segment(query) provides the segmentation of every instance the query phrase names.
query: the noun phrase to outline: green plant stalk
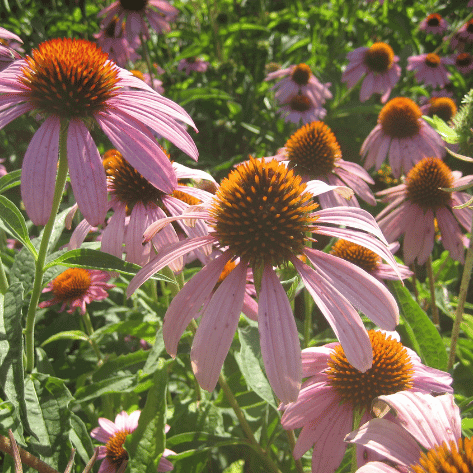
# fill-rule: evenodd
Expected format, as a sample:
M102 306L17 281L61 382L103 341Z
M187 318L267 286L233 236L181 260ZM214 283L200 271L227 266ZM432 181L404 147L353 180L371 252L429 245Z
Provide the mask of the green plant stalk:
M61 120L59 139L59 162L50 217L44 228L39 250L37 258L35 262L35 274L32 292L26 319L26 324L24 332L25 338L25 353L26 357L25 366L26 372L32 372L34 365L34 328L36 311L39 299L41 294L44 271L44 265L48 250L49 242L61 201L68 172L67 151L67 139L68 121Z
M142 33L140 33L140 40L142 47L145 59L145 61L147 65L148 72L150 76L150 83L152 88L154 88L152 84L153 84L153 78L154 76L153 69L150 58L147 44Z
M100 367L103 363L103 358L98 347L97 343L91 338L94 333L94 329L88 312L86 311L82 316L83 321L88 335L89 335L89 341L98 359L98 364Z
M0 292L1 294L5 294L7 292L9 285L4 268L1 257L0 258Z
M432 319L437 328L439 328L440 324L438 310L436 303L435 290L435 282L433 274L432 265L432 255L430 255L426 263L426 267L428 275L431 299Z
M364 414L364 409L356 408L356 406L353 410L353 426L352 431L357 430L360 426L360 424ZM357 456L356 445L352 443L351 448L351 472L353 473L357 471L358 467L357 460Z
M286 434L288 438L291 449L293 451L295 447L296 441L295 437L294 432L293 430L286 430ZM294 459L296 467L297 472L300 473L304 473L304 471L301 459Z
M447 371L450 371L453 367L455 359L456 349L463 313L473 266L473 223L470 232L471 236L470 237L469 246L466 255L464 268L461 281L454 323L453 325L451 339L449 360L448 362Z

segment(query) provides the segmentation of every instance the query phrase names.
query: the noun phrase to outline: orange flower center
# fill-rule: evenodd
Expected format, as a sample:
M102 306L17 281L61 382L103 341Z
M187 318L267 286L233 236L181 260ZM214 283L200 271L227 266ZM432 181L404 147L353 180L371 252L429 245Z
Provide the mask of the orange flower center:
M298 95L293 96L289 103L290 108L295 111L300 112L304 112L312 108L312 104L309 98L306 96L302 94L298 94Z
M397 97L389 101L382 109L379 115L378 120L384 133L393 138L403 138L412 137L418 134L420 129L421 124L420 120L422 113L419 107L410 99L401 97Z
M38 110L46 114L53 114L63 118L86 118L106 108L106 102L116 94L118 79L118 68L98 46L88 41L76 39L54 39L42 43L26 59L27 64L23 67L20 81L27 87L29 99Z
M442 18L441 15L440 15L436 13L432 13L434 14L430 14L427 18L427 25L431 27L435 27L439 26Z
M364 58L364 64L372 71L376 73L384 73L388 71L393 65L394 53L391 47L385 43L381 42L377 42L372 45L366 52Z
M457 108L455 102L451 99L447 97L432 97L429 101L430 107L429 105L428 115L432 117L436 115L446 122L450 121L452 117L456 114Z
M402 344L384 333L371 330L368 332L372 346L373 358L372 367L365 372L361 372L354 368L347 360L341 345L335 347L328 363L329 367L326 371L329 379L329 383L339 394L342 402L349 403L355 408L370 408L372 400L378 396L391 394L410 389L412 385L413 366L407 351Z
M437 68L440 64L441 61L439 56L437 54L433 53L429 53L425 58L425 64L429 67L433 68Z
M301 174L308 174L311 176L318 176L327 174L331 172L335 166L335 162L341 158L341 152L340 147L331 129L323 121L315 121L302 127L293 134L285 144L288 159L293 167L297 167Z
M409 467L409 471L413 473L468 473L473 471L473 439L461 438L456 442L451 440L449 443L443 442L442 444L422 453L420 458L416 464Z
M450 168L439 158L422 158L409 172L406 177L407 198L412 202L424 209L431 209L435 210L448 205L451 201L451 193L440 189L441 188L450 188L453 186L454 178Z
M106 445L106 454L109 460L118 468L123 462L128 460L128 453L123 447L126 437L132 432L127 430L123 430L116 433L110 438Z
M284 165L275 161L267 162L250 158L250 161L240 165L223 180L216 194L210 212L213 219L212 226L221 247L228 247L235 257L239 257L254 268L267 264L278 266L289 261L291 257L302 253L307 239L307 233L311 231L316 218L311 213L317 208L317 204L313 202L312 195L305 191L306 185L301 183L301 177L296 175Z
M137 70L130 70L130 71L133 75L134 76L142 80L142 81L146 80L144 79L144 75L141 71Z
M299 86L303 86L307 85L310 78L312 74L311 70L309 66L303 63L298 64L300 65L295 66L295 67L292 72L291 77L292 81L299 85Z
M86 294L92 282L89 271L82 268L69 268L58 276L52 281L52 291L55 297L61 301L68 301L82 297Z
M330 251L331 254L346 260L360 267L366 271L371 272L377 269L377 268L381 262L381 258L374 252L360 245L341 239L335 243Z

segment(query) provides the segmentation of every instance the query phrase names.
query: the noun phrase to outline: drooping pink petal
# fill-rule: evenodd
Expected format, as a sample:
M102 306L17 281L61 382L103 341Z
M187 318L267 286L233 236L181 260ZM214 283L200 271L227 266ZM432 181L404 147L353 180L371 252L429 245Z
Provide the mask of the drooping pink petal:
M212 296L204 311L191 348L191 362L194 373L201 387L211 392L215 387L225 359L233 339L238 323L242 307L246 283L247 266L243 263L239 263L223 281Z
M77 249L81 246L89 232L94 228L84 218L75 229L70 239L68 246L69 250Z
M49 219L52 207L57 170L59 140L60 120L52 116L46 120L36 132L29 144L23 160L21 179L21 195L28 215L35 225L45 225Z
M101 251L111 254L119 258L122 258L123 248L123 236L125 232L126 206L124 205L115 206L113 214L103 232L101 244Z
M465 250L462 239L462 230L454 216L449 209L444 207L437 210L436 214L439 227L442 237L442 243L445 249L449 251L452 258L463 263Z
M106 177L101 158L97 148L88 130L81 120L70 120L67 138L67 148L69 169L71 178L71 183L77 202L82 213L89 223L94 226L103 223L108 209Z

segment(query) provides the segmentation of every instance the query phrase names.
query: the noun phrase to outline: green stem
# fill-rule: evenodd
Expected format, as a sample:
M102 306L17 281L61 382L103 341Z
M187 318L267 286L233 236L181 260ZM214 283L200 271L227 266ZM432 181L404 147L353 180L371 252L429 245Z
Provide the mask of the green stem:
M454 323L452 330L450 350L449 360L447 370L450 371L453 367L455 359L456 347L457 343L466 299L473 266L473 222L470 234L471 234L468 249L466 255L464 268L460 288Z
M473 18L473 12L472 12L464 19L462 23L460 23L458 27L443 39L443 40L440 44L432 53L437 54L444 45L449 43L451 38L457 33L460 28L472 18Z
M286 434L288 438L292 452L294 450L296 442L295 436L293 430L286 430ZM304 473L304 471L301 459L296 459L298 460L293 460L295 461L296 469L299 473Z
M89 336L89 341L97 357L98 361L98 365L101 366L103 363L103 358L101 354L97 344L95 340L92 339L92 335L94 334L94 329L88 312L86 311L82 316L87 333Z
M148 72L150 76L150 87L154 89L153 84L153 75L154 77L153 69L150 58L147 44L142 33L140 33L140 40L142 47L145 59L146 65L147 63Z
M31 372L34 367L34 328L36 311L42 288L45 261L48 251L49 242L62 197L67 176L68 169L67 154L67 138L68 122L61 120L59 139L59 162L50 217L44 228L37 259L35 263L35 274L32 292L26 319L26 324L24 332L25 338L25 347L26 355L25 368L27 372Z
M360 426L361 421L364 414L364 410L359 408L353 408L353 424L352 431L357 430ZM358 468L357 459L357 447L354 443L351 447L351 471L352 473L356 472Z
M4 268L1 257L0 258L0 294L5 294L8 289L9 285Z
M434 324L435 324L438 329L440 325L438 310L436 303L435 290L435 284L432 267L432 257L430 254L426 263L426 267L428 274L429 283L431 300L432 318Z

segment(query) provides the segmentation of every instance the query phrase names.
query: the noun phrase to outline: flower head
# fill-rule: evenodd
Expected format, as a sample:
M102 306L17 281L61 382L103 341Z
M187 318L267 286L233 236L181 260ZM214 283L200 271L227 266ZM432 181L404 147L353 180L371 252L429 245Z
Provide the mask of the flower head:
M316 107L308 96L300 93L293 96L285 103L283 103L278 111L279 114L283 116L285 121L300 124L301 122L304 124L323 119L326 114L326 110L322 107Z
M462 52L464 53L460 53L455 56L455 65L460 72L464 74L466 74L472 71L473 69L473 57L470 53L466 52Z
M427 16L424 20L422 20L418 28L426 33L438 34L442 34L446 31L449 26L447 22L440 14L436 13L432 13Z
M317 211L312 196L334 189L321 181L302 183L302 179L280 162L250 159L231 172L222 182L213 199L202 208L191 209L180 217L167 218L153 224L145 233L145 239L150 238L169 223L178 219L203 219L211 229L209 236L187 239L165 249L139 271L128 287L127 294L131 294L155 272L189 251L212 244L223 251L187 282L171 303L164 318L163 333L166 349L172 356L176 356L178 341L190 321L197 316L202 316L191 350L191 360L194 372L201 386L209 391L214 389L224 360L232 342L242 308L249 268L260 278L258 320L262 355L269 380L278 397L285 402L295 401L299 390L301 375L300 346L296 325L287 296L278 278L275 267L292 264L337 335L351 362L362 371L370 367L372 355L369 339L354 305L383 328L394 327L397 322L397 308L393 298L380 282L352 264L307 246L310 233L338 236L365 244L396 268L396 264L370 214L358 208L338 207ZM237 263L215 291L215 287L226 264L230 259ZM325 224L348 226L342 230ZM209 300L202 312L200 307ZM301 257L310 264L302 263Z
M48 220L51 212L57 167L61 122L67 131L67 155L72 187L80 209L90 224L95 225L103 222L108 208L105 173L102 167L100 156L88 128L96 122L128 161L155 187L168 192L175 187L177 180L171 163L154 139L150 129L168 139L196 160L198 153L192 140L178 120L193 126L193 122L184 110L169 99L164 98L130 73L118 67L94 44L84 40L70 39L54 39L43 43L24 60L17 61L0 74L0 127L4 126L19 116L32 110L36 110L45 116L45 120L30 142L23 161L21 183L21 193L27 213L36 225L44 225ZM131 87L139 90L126 90Z
M382 200L390 204L376 217L388 241L394 241L404 234L403 250L405 263L409 265L416 259L420 265L427 260L433 249L434 243L434 220L438 223L444 248L448 250L453 259L463 262L464 258L464 247L465 243L460 225L469 231L473 215L473 209L468 208L458 209L453 207L466 203L470 197L466 192L448 192L441 189L458 187L469 182L473 179L472 175L461 177L461 173L452 171L440 158L424 158L415 165L407 175L404 183L390 189L376 193Z
M174 21L178 13L177 9L164 0L118 0L102 10L98 13L97 17L105 16L102 22L102 28L106 28L117 18L115 25L115 37L120 36L124 27L126 37L129 43L133 43L141 33L145 38L149 39L149 32L147 24L145 20L147 20L151 26L158 34L170 31L170 22Z
M357 470L357 473L395 473L402 471L419 473L438 472L470 472L473 467L473 440L461 437L461 421L460 412L451 393L435 397L421 392L402 391L394 394L381 396L377 399L375 411L380 418L373 419L348 435L345 441L364 446L366 453L373 452L383 458L386 462L377 461L368 463Z
M296 459L301 457L313 444L312 472L316 473L336 470L345 452L346 444L342 441L352 428L354 411L363 414L363 422L370 418L370 403L378 396L402 391L439 392L452 392L451 384L452 379L449 374L423 365L416 353L400 343L397 334L371 330L368 332L373 353L373 363L371 368L364 372L355 369L347 360L342 347L338 343L316 348L309 348L302 351L303 376L307 378L299 394L297 401L286 406L281 420L282 426L286 429L302 428L293 452ZM358 455L358 461L363 459Z
M463 25L455 34L452 38L450 42L450 47L455 50L456 49L463 50L463 48L469 44L473 43L473 19L471 19Z
M378 93L382 95L381 100L382 103L386 102L393 88L400 78L401 68L397 63L399 59L388 44L382 42L378 42L369 47L360 47L348 53L349 64L342 76L342 81L347 83L348 88L353 88L361 78L365 75L360 92L360 101L364 102L374 93Z
M444 121L449 122L457 112L457 107L455 103L451 98L447 97L436 97L432 96L427 103L421 107L422 114L432 117L436 115Z
M177 69L181 71L183 69L188 76L191 71L205 73L209 65L209 62L202 59L198 57L189 57L180 60Z
M450 75L444 65L450 65L454 63L453 59L449 57L441 57L434 53L430 53L428 54L423 54L415 56L410 56L408 59L408 63L407 70L414 71L417 82L422 82L426 85L430 85L434 87L438 86L442 87L448 83L449 77Z
M275 158L281 161L287 161L289 166L302 176L304 182L313 179L317 179L334 186L348 186L359 196L371 205L375 205L375 199L368 186L375 183L366 171L356 163L347 162L343 160L341 150L334 134L328 126L322 121L314 121L298 129L288 140L283 148L279 150ZM323 208L339 206L359 206L356 196L349 199L342 198L336 191L330 191L319 196L319 202Z
M441 157L445 155L442 138L422 119L422 110L409 98L397 97L389 101L382 109L378 117L378 123L365 140L360 152L365 159L364 169L372 168L379 169L387 156L395 178L399 178L402 172L408 171L415 163L424 157L430 156Z
M103 460L99 469L98 473L116 473L124 463L128 461L128 454L123 445L127 436L136 430L141 412L137 410L128 415L124 410L117 415L114 422L105 418L98 418L99 427L94 428L90 434L92 438L106 444L105 446L100 446L97 459ZM164 457L176 453L171 450L165 449L158 465L157 472L164 472L173 470L173 466L171 462ZM166 426L166 433L170 426Z
M53 295L53 299L39 303L40 308L49 307L58 303L62 304L59 311L62 312L69 305L68 313L73 313L77 307L84 315L86 311L86 305L93 301L102 300L108 297L107 290L116 286L106 283L110 278L109 274L103 271L80 268L69 268L51 281L43 291L45 293L51 291Z

